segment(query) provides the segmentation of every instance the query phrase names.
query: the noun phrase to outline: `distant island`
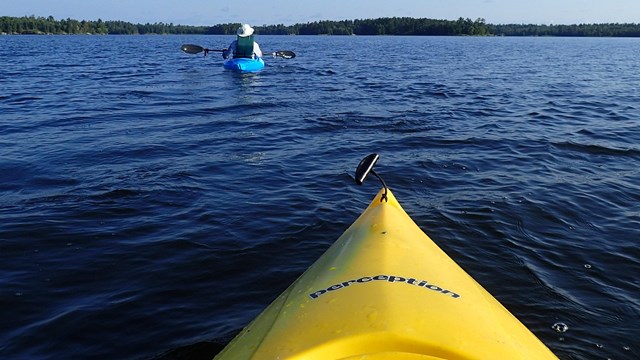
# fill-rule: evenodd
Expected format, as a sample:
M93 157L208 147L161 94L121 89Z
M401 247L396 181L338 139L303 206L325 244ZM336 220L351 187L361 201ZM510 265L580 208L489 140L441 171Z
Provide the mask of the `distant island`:
M271 25L255 26L256 33L262 35L403 35L426 36L555 36L578 37L640 37L640 24L632 23L579 24L567 25L507 24L487 24L485 19L479 18L475 20L460 18L456 20L443 20L423 18L399 17L370 19L334 21L319 21L287 26L281 24ZM0 17L0 33L4 35L35 34L85 34L108 35L181 34L219 35L233 35L240 24L234 23L221 24L210 26L191 26L160 23L135 24L122 21L104 21L100 19L93 21L66 19L57 20L52 17L37 17L32 15L23 17Z

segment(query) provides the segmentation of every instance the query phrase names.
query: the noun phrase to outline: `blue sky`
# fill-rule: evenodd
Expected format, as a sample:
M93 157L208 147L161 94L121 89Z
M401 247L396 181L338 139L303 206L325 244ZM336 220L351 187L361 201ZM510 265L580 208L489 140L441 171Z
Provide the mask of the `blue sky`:
M559 24L617 22L640 23L640 0L399 0L262 0L258 1L238 0L89 0L2 0L0 16L53 16L57 19L70 18L81 20L122 20L135 23L160 22L189 25L212 25L222 23L247 22L253 25L272 24L283 24L287 25L324 20L362 19L383 17L404 16L454 20L460 17L475 19L483 18L489 23L497 24L512 23Z

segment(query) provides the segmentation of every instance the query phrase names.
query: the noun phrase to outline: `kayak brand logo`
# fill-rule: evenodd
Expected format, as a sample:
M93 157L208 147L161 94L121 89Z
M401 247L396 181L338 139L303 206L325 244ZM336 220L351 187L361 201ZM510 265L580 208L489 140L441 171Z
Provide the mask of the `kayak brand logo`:
M430 290L438 292L456 299L461 297L461 295L436 285L432 284L425 280L418 280L414 278L408 278L391 275L377 275L375 276L365 276L358 279L350 280L330 286L330 287L316 291L310 294L309 295L311 299L316 299L324 294L351 286L352 285L363 284L375 281L386 281L390 283L403 283L409 285L421 287Z

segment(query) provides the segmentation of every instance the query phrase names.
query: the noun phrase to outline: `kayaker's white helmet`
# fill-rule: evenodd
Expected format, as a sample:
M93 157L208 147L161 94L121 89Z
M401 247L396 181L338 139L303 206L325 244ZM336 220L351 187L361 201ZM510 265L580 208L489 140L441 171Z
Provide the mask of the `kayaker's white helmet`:
M243 24L243 25L239 27L237 31L237 35L241 37L246 37L250 36L254 33L254 29L248 24Z

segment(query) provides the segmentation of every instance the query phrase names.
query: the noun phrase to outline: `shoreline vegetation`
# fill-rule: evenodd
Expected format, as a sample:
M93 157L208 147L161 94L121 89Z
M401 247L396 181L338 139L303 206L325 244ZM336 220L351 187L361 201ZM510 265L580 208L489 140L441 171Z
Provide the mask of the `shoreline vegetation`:
M426 36L552 36L575 37L640 37L640 23L614 23L558 25L516 24L487 24L483 17L475 20L460 18L456 20L442 20L425 18L393 17L372 19L332 21L320 21L290 25L270 25L254 26L257 34L264 35L403 35ZM46 35L79 34L104 35L143 35L148 34L167 35L171 34L190 35L234 35L239 24L235 23L220 24L211 26L194 26L159 23L134 24L122 21L104 21L100 19L96 21L76 20L70 18L57 20L52 17L38 17L33 15L21 17L0 16L0 34L7 35L41 34Z

